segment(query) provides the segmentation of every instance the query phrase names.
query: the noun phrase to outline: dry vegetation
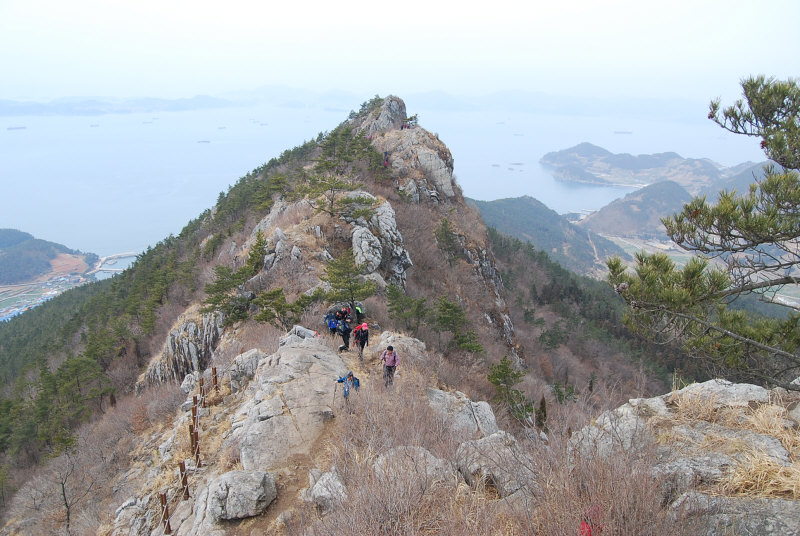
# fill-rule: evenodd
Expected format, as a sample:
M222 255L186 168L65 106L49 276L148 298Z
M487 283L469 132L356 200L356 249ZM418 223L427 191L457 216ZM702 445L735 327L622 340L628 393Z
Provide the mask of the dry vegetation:
M715 424L734 430L744 430L776 438L789 454L790 465L783 465L769 457L756 446L742 440L731 439L730 435L717 435L710 433L701 444L693 445L693 451L700 453L711 450L724 453L733 457L736 463L724 476L722 481L707 491L711 493L723 495L790 499L800 500L800 431L787 417L786 401L776 399L767 404L753 405L748 408L721 406L714 397L702 397L688 393L673 395L668 402L674 412L667 418L657 418L652 421L662 443L671 443L675 438L674 426L703 422ZM686 443L686 437L677 437Z
M453 465L458 444L468 438L456 436L428 405L425 390L435 376L427 362L413 370L404 369L393 389L388 390L367 381L351 404L352 414L339 406L324 468L335 468L347 488L347 494L324 518L310 506L295 514L289 526L289 534L337 535L346 527L348 533L358 535L442 534L455 535L501 535L576 534L581 521L582 513L593 505L601 511L605 534L635 534L639 535L688 534L662 504L661 483L650 476L649 470L654 454L651 450L617 453L609 459L594 457L569 461L569 428L586 425L600 400L580 400L563 406L555 404L548 420L550 442L528 439L520 441L528 455L517 460L536 481L527 483L538 492L524 496L501 498L490 482L473 488L455 478L435 480L420 466L399 463L404 469L385 472L386 461L379 462L380 456L397 447L420 447ZM526 437L520 429L517 437Z

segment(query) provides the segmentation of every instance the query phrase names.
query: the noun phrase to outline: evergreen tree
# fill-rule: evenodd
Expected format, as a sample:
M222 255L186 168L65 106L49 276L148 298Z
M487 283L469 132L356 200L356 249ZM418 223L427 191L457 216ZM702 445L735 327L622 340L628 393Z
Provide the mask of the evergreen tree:
M277 288L270 291L263 293L252 302L261 309L254 317L255 320L261 322L269 322L275 327L284 329L288 331L296 324L300 324L300 318L307 308L314 300L315 296L302 295L297 301L289 303L285 296L283 288Z
M330 284L331 290L326 294L329 302L347 302L355 310L355 301L363 301L374 294L378 285L373 281L365 280L360 276L362 269L356 265L353 250L349 249L338 257L328 262L325 270L327 275L322 279Z
M520 421L524 421L528 419L533 411L533 403L525 396L523 392L513 387L520 382L525 375L525 371L514 370L510 360L507 356L504 356L499 363L490 365L488 377L489 382L493 384L497 392L495 399L498 402L505 404L513 416Z
M479 343L477 334L474 330L470 329L465 312L457 303L452 302L445 296L440 296L436 301L434 312L434 320L436 325L440 330L449 332L453 335L448 345L448 349L456 349L475 354L484 352L483 346Z
M721 111L719 101L711 102L709 117L728 131L762 138L761 147L779 166L767 165L765 178L751 185L747 193L721 192L715 205L703 197L695 198L678 214L662 220L671 239L681 247L700 256L679 269L665 254L637 254L634 274L627 272L619 259L609 260L609 281L631 307L630 324L646 334L682 342L689 353L702 360L714 374L727 374L731 379L775 385L800 391L800 385L791 383L800 373L800 317L797 306L774 298L783 287L800 287L800 91L795 80L783 81L754 77L742 82L744 99ZM784 319L765 318L728 307L736 297L754 293L792 309Z
M435 231L435 237L439 248L443 253L448 262L448 264L452 266L459 253L459 244L455 230L448 218L443 218L440 222Z
M425 297L413 298L409 296L398 285L390 284L387 288L387 294L388 310L390 318L400 323L403 328L409 330L415 334L418 329L420 324L426 319L429 314Z

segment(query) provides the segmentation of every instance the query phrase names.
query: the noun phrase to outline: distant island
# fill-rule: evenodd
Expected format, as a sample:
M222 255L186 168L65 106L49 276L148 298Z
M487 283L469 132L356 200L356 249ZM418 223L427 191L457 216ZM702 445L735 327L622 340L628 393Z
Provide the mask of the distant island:
M7 320L19 313L68 289L94 279L93 272L100 260L96 254L72 250L60 244L39 239L27 233L14 229L0 229L0 320Z
M731 168L726 168L707 159L699 159L685 158L674 152L669 152L646 155L616 154L589 143L582 143L571 148L560 151L547 153L540 159L540 163L551 170L552 176L561 181L606 185L617 185L641 187L668 180L677 183L692 195L713 189L715 185L740 172L743 167L750 167L756 164L750 162Z
M172 99L152 98L117 99L94 97L85 97L63 98L47 102L37 102L6 100L0 99L0 116L27 116L60 115L94 116L94 115L181 111L221 108L236 106L234 102L228 100L202 95L189 98ZM9 129L25 129L24 125L17 127L9 127Z

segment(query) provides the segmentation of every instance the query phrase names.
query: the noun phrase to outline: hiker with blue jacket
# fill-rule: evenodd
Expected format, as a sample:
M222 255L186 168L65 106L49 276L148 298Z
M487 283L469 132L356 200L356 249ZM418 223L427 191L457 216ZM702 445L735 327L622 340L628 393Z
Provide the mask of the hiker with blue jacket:
M335 338L337 331L337 325L338 323L335 314L331 312L327 312L329 313L325 317L325 322L329 330L329 334L330 334L332 338Z
M358 378L354 376L353 371L348 371L348 373L335 381L338 383L343 383L343 396L347 402L351 389L355 389L355 391L358 391L360 386L360 382Z
M357 392L360 386L360 382L358 378L354 376L353 371L349 371L346 375L336 380L337 384L342 382L343 386L343 397L349 413L353 413L353 409L349 403L349 396L352 389L353 389ZM334 392L334 402L335 400L336 389Z

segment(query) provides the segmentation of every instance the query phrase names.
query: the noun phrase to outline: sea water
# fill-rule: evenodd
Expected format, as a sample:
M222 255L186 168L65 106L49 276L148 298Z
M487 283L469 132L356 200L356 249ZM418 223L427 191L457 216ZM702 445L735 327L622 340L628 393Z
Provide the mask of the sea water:
M218 196L251 170L321 132L330 131L346 118L349 110L302 106L284 107L262 105L196 111L69 116L0 117L0 228L16 228L40 238L103 256L127 251L140 252L171 234L177 234L186 223L214 205ZM557 181L538 162L545 153L564 149L586 141L617 153L645 154L674 151L685 157L709 158L727 166L764 158L754 141L723 132L702 116L695 122L594 115L496 111L446 111L414 107L413 100L406 102L410 114L418 112L421 126L438 134L454 155L456 180L467 197L489 200L526 195L533 196L560 213L595 210L633 190L627 187L580 185Z

